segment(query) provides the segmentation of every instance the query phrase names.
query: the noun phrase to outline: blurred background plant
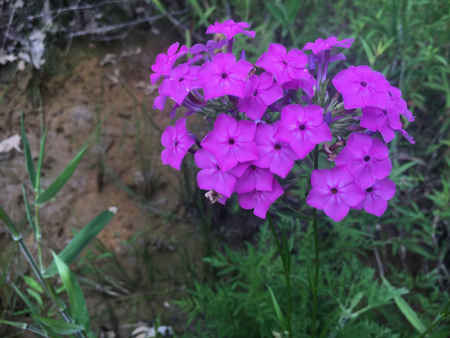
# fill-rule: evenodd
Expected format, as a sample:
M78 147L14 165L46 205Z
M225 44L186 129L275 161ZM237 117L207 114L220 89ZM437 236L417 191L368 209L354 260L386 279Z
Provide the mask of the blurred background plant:
M333 35L340 38L355 37L353 47L345 52L348 62L330 69L334 73L351 64L367 64L385 74L391 84L400 88L416 120L408 127L417 142L413 147L404 147L404 140L396 139L390 145L394 166L391 178L397 185L397 194L382 219L354 211L341 223L320 221L321 271L319 297L319 337L449 337L450 329L441 319L447 315L445 307L450 299L449 205L450 201L450 69L448 64L450 48L450 2L443 0L312 1L282 0L232 0L62 1L58 3L43 1L0 1L0 65L13 65L13 69L34 68L26 91L35 97L29 115L36 109L41 115L37 134L43 135L43 121L50 122L54 116L43 112L42 103L57 99L46 91L46 83L60 74L65 62L79 50L79 41L88 42L91 50L124 44L123 51L106 57L98 51L106 71L114 69L97 87L102 90L91 102L96 147L92 154L98 192L109 194L108 186L119 187L144 213L129 239L117 239L115 246L97 239L71 268L77 276L86 298L95 333L129 337L140 321L157 324L160 314L163 322L176 328L180 337L281 337L282 320L277 316L267 285L271 288L284 316L285 289L284 276L268 226L233 206L208 205L193 181L196 175L192 161L185 161L185 169L177 176L160 167L158 142L163 118L150 107L157 90L145 82L139 86L145 92L138 94L124 75L116 71L121 62L133 67L137 51L129 52L128 42L156 36L148 57L139 64L138 72L144 72L147 81L153 59L175 40L190 45L206 42L205 30L208 25L229 18L251 22L257 39L236 39L235 52L245 49L247 59L254 61L272 41L301 49L306 42ZM310 263L313 256L311 225L304 221L274 214L275 223L286 228L292 257L292 324L299 337L309 336L311 300L308 296ZM8 284L13 283L39 310L45 306L38 284L32 282L14 243L2 239L0 293L1 321L31 322L32 314ZM298 208L304 201L307 182L300 179L283 199L286 204ZM134 184L114 164L128 161L129 152L134 153ZM20 127L16 118L0 115L8 124L0 129L1 137ZM191 232L165 234L162 225L168 228L179 223L187 224ZM19 229L27 229L27 216L12 209ZM112 133L105 122L117 115L121 131ZM110 107L103 101L113 85L119 88ZM3 98L10 84L14 86L16 73L6 72ZM0 324L0 334L4 336L18 332ZM25 271L24 277L12 272L7 271ZM174 188L167 193L165 183ZM127 108L119 103L128 99ZM115 112L117 101L122 111Z

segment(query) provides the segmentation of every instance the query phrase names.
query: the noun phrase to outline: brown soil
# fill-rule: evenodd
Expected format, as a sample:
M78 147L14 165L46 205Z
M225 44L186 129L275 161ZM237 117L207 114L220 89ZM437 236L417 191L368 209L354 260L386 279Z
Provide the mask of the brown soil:
M49 264L51 249L58 253L72 237L72 230L81 228L100 212L112 206L118 207L118 213L98 237L105 246L116 253L127 271L135 271L137 262L127 261L132 245L123 243L138 234L132 243L149 246L159 284L152 285L153 290L169 296L151 297L152 301L136 312L132 322L153 320L159 311L168 321L176 312L162 303L177 296L168 291L177 289L173 276L182 274L175 267L180 260L177 245L168 240L174 238L183 244L195 256L201 247L195 227L187 221L178 192L180 173L169 167L162 167L159 157L160 147L159 132L152 127L150 119L162 130L171 122L167 112L154 111L151 107L157 88L151 87L149 82L150 66L158 53L166 51L173 39L161 36L134 35L123 43L95 46L86 41L74 41L66 57L58 48L43 74L28 67L16 74L0 107L0 141L20 132L20 114L24 113L26 130L34 160L38 158L41 117L48 130L41 184L45 189L65 167L85 142L89 140L90 146L74 175L53 201L48 202L41 210L41 219L45 252L45 261ZM33 200L33 190L27 178L24 155L16 152L9 156L0 156L0 203L28 235L20 183L24 182L29 200ZM117 303L117 297L91 291L89 298L90 309L99 316L94 325L97 329L114 330L120 325L128 324L131 308L127 305L111 314L107 309ZM0 68L0 94L7 87L16 64ZM121 55L120 61L101 66L101 62L107 54ZM0 247L10 242L5 228L0 227ZM99 120L106 120L97 134L95 130ZM29 234L27 240L36 252L36 246ZM145 292L145 287L139 286L140 290L128 290L132 295L134 291ZM39 106L39 92L42 99L42 112ZM146 117L140 108L145 103ZM115 316L123 317L114 324ZM142 170L142 162L148 165ZM131 286L124 284L125 290Z

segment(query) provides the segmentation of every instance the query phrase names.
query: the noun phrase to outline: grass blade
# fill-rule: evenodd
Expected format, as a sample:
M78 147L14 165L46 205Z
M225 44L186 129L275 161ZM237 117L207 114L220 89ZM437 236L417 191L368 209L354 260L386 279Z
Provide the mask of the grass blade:
M36 227L31 214L27 197L24 185L22 182L22 189L24 201L26 212L27 218L32 229L34 233L34 234L36 238Z
M40 316L36 316L44 325L49 327L51 329L58 334L65 335L70 335L84 330L84 327L80 325L75 324L57 320L46 318Z
M272 290L270 286L267 284L268 289L270 293L273 305L278 319L280 324L280 326L283 332L286 331L286 326L285 321L280 309L277 299L276 299Z
M35 191L39 191L40 189L40 181L42 165L44 154L45 144L47 133L47 129L46 129L42 137L41 142L38 160L37 168L36 172L36 176Z
M42 204L46 202L55 196L67 182L70 178L74 172L77 166L88 147L88 146L83 147L80 151L72 160L59 176L55 180L38 198L35 202L37 204Z
M78 323L85 327L86 330L89 330L90 326L90 321L88 312L87 307L84 296L82 292L79 284L75 276L64 261L57 255L53 252L52 252L56 266L61 277L64 286L68 294L72 313L72 317L76 319Z
M26 163L28 175L29 175L30 181L33 188L35 187L36 179L36 173L35 168L32 157L29 143L26 134L24 126L23 113L21 116L21 134L23 145Z
M90 243L106 225L112 218L115 214L114 210L111 207L110 210L106 210L101 213L88 223L84 228L80 230L63 250L58 256L67 265L74 261L76 257L80 254L84 247ZM57 268L54 260L47 270L46 277L54 276L57 272Z

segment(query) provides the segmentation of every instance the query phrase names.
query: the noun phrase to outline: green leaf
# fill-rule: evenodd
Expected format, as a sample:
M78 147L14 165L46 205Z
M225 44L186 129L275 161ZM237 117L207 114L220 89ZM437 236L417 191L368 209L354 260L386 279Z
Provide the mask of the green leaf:
M47 326L51 329L58 334L65 335L70 335L84 330L84 327L80 325L75 324L57 320L46 318L40 316L36 316L43 324Z
M326 320L325 324L322 329L321 334L320 332L319 338L325 338L328 331L328 328L331 320L331 316L329 315Z
M35 202L37 204L41 204L46 202L55 196L67 182L70 178L74 172L77 166L89 145L87 145L80 150L80 151L72 160L60 175L56 179L38 198Z
M25 323L19 323L13 322L2 320L0 320L0 323L3 324L11 326L22 329L22 330L26 330L26 329L28 325Z
M30 146L27 138L24 126L23 115L22 113L21 118L21 133L25 157L27 169L30 180L32 186L35 187L36 178L36 174L34 165L33 160L31 154Z
M271 297L274 308L281 327L282 331L286 331L286 326L285 321L280 309L277 299L276 299L272 290L270 286L267 284Z
M46 129L42 137L41 142L38 160L36 175L35 191L39 191L40 189L40 181L42 166L44 155L45 144L47 132L47 129Z
M88 223L84 228L80 230L63 250L58 256L67 264L69 264L74 261L77 256L81 253L85 246L89 244L91 240L95 238L98 234L106 225L112 218L116 214L109 210L105 210ZM48 277L54 276L57 272L57 268L54 260L47 270L45 276Z
M411 308L401 296L395 296L394 300L396 304L399 309L414 328L420 333L424 333L426 329L425 325L424 325L418 317L416 312ZM388 281L384 278L383 279L383 283L389 287L391 287L391 286Z
M25 275L21 276L23 277L27 285L31 288L40 293L42 293L44 292L41 286L36 280L31 277Z
M34 298L38 303L40 308L42 308L44 305L42 298L39 293L34 290L29 288L30 289L27 289L28 294Z
M35 236L36 238L36 229L35 224L33 220L33 218L31 214L27 197L24 185L24 183L22 183L22 190L24 201L26 212L27 218Z
M52 252L59 274L61 277L64 287L68 294L71 308L72 316L76 321L82 325L88 330L90 327L90 321L86 303L85 299L79 284L75 276L64 261L53 252Z
M0 218L6 225L12 236L15 241L17 241L22 238L20 233L6 212L2 207L0 204Z

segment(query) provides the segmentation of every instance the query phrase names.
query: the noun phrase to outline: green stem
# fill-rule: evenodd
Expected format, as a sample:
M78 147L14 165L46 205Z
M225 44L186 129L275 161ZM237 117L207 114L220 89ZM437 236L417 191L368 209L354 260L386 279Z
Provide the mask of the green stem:
M317 316L317 291L318 287L319 269L319 244L318 237L317 214L317 209L313 207L313 221L314 233L315 255L315 272L313 290L313 312L311 332L311 338L315 337L316 324ZM319 150L317 144L314 151L314 169L318 169L318 162Z
M440 318L434 323L424 332L417 338L422 338L424 337L430 332L442 321L443 317Z
M267 216L270 227L277 246L277 249L281 259L284 271L286 277L287 293L287 319L288 333L288 337L292 337L291 318L291 296L290 273L290 269L289 264L285 260L285 256L283 252L282 248L272 221L271 215L268 212ZM287 252L289 255L289 248L284 248Z
M40 225L39 216L39 205L35 204L35 219L36 235L36 239L38 250L39 271L43 274L45 273L45 270L43 262L42 253L42 248L41 241L42 237ZM36 201L38 197L38 193L36 193Z

